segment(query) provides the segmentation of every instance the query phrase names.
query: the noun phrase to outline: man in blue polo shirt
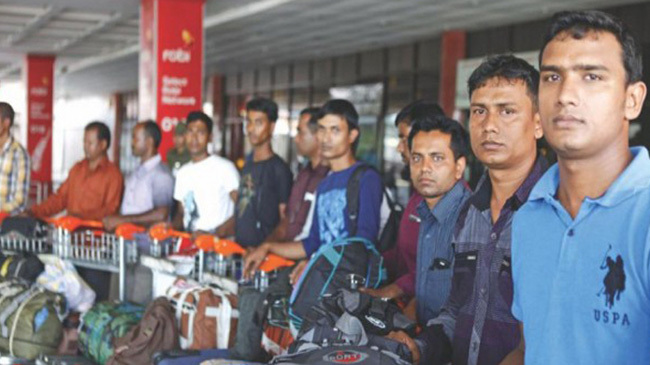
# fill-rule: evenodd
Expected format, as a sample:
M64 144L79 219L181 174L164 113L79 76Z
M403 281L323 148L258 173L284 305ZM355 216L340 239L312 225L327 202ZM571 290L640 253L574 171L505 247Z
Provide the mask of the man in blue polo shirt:
M558 163L547 172L532 191L528 202L516 214L513 225L513 256L514 294L512 312L521 323L524 335L520 347L508 357L509 363L543 364L650 364L650 235L650 161L646 148L628 148L629 121L639 116L646 94L646 87L642 80L641 52L625 25L610 15L595 11L558 13L553 19L540 58L541 81L539 91L540 112L543 130L549 144L557 153Z

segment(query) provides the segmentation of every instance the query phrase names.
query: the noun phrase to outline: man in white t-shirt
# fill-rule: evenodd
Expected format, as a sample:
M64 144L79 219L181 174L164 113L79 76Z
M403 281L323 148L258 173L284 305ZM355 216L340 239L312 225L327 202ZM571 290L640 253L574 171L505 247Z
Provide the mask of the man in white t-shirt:
M177 206L172 222L174 228L192 232L201 231L212 232L233 214L237 191L239 184L239 174L232 162L219 156L209 155L207 147L211 137L213 122L205 113L199 111L189 112L187 119L186 146L191 156L191 161L181 167L178 172L173 196Z

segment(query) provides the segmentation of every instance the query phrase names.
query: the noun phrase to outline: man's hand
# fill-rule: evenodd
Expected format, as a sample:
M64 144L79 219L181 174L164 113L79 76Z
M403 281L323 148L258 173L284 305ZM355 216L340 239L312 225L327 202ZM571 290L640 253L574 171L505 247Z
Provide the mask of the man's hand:
M251 279L267 255L270 249L268 243L263 243L258 247L247 253L245 257L244 256L243 275L244 279Z
M412 357L413 364L418 364L420 359L420 354L419 349L417 345L414 340L403 331L394 331L390 333L385 337L401 343L407 346L411 353Z
M366 293L374 297L380 298L395 299L400 297L404 294L402 290L394 283L379 289L363 288L358 289L362 292Z
M291 285L295 285L297 283L301 276L308 263L308 260L301 260L292 271L289 277L290 283Z
M105 217L102 222L103 222L104 228L107 232L113 232L117 226L123 223L122 218L120 215L111 215L106 217Z

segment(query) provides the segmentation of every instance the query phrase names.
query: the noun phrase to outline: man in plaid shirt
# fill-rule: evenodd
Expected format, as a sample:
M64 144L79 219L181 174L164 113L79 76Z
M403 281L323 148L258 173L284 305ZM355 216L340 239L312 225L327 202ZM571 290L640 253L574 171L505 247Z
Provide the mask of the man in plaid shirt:
M0 102L0 212L6 212L12 214L16 214L26 209L29 188L30 170L30 162L28 153L11 135L10 131L14 121L15 114L11 105L5 102Z

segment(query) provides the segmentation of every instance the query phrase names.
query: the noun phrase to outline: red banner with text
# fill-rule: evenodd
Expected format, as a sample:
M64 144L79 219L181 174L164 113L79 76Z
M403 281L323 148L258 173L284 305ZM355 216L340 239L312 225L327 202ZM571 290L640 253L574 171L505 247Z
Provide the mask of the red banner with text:
M28 55L26 59L25 76L27 88L27 147L31 160L31 180L34 181L50 183L52 174L52 136L53 106L53 78L54 56L44 56Z
M184 120L189 112L202 109L203 52L203 32L204 0L154 0L156 7L156 62L156 120L160 125L163 135L159 151L162 156L166 156L166 152L173 144L173 132L177 123Z

